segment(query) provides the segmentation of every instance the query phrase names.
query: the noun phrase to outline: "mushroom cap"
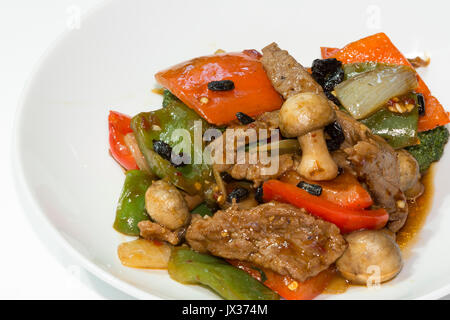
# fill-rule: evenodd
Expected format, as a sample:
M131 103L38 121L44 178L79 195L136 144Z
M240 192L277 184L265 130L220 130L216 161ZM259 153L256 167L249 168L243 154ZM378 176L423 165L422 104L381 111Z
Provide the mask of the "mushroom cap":
M343 277L352 282L358 284L366 285L369 280L377 280L381 283L389 280L395 277L400 271L403 265L400 249L399 248L392 236L381 230L364 230L354 232L346 236L346 240L348 243L348 247L342 256L337 260L336 265ZM377 279L374 277L380 277Z
M187 224L190 218L190 214L185 200L179 190L174 186L163 180L159 180L152 183L152 184L147 190L145 194L145 207L148 213L153 220L161 225L166 227L171 230L177 229Z
M399 185L401 190L404 192L410 189L415 186L415 184L419 181L421 176L420 173L419 165L417 161L408 151L402 149L397 151L397 155L399 166L400 177L400 181Z
M331 108L327 98L322 95L310 92L306 92L292 96L285 101L280 110L280 129L283 136L288 137L298 137L315 130L322 128L335 120L335 111Z

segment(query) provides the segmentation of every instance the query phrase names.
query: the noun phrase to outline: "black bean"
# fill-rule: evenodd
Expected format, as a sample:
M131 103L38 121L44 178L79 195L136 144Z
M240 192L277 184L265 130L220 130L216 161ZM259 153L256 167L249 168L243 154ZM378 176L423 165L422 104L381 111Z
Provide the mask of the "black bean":
M221 173L220 174L220 175L222 179L225 183L229 183L233 181L233 180L232 176L228 173L227 172L223 172Z
M322 192L322 188L320 185L312 184L308 183L304 181L302 181L298 183L297 186L298 187L306 191L312 195L316 196L320 196Z
M324 127L325 132L329 135L331 139L335 140L340 143L343 143L345 140L345 136L342 128L340 124L336 121Z
M425 100L423 94L419 93L417 95L418 107L418 111L421 116L425 115Z
M160 155L163 159L167 160L175 167L182 167L191 162L188 156L189 155L184 155L183 152L177 155L172 153L172 147L168 144L163 141L154 139L153 142L153 150ZM176 160L175 162L172 160Z
M338 122L333 122L325 127L324 130L329 136L331 138L326 140L327 147L329 151L335 151L339 149L341 145L345 140L345 136L342 128Z
M337 140L330 139L326 139L326 143L328 151L331 152L339 150L341 144L336 141Z
M154 138L153 143L153 150L163 158L166 160L171 161L172 150L171 146L164 142L160 140L155 140Z
M235 199L237 203L247 198L249 194L249 192L246 188L240 187L238 187L228 194L227 199L228 202L232 203L233 199Z
M255 198L258 203L262 203L264 202L263 199L263 187L262 185L258 187L255 192Z
M339 100L338 100L336 96L334 96L331 92L325 91L325 93L328 99L332 101L336 106L341 106L341 104Z
M233 90L235 87L234 82L230 80L223 80L219 81L212 81L208 83L208 89L212 91L226 91Z
M332 91L337 84L341 83L344 79L345 74L341 62L334 58L329 59L318 59L314 60L311 69L313 78L322 86L325 92Z
M239 112L237 113L236 114L236 118L244 125L250 124L251 123L255 121L252 117L249 116L244 113L240 112Z
M333 91L336 85L342 82L344 79L345 74L343 69L341 68L340 68L333 74L331 74L325 78L323 86L323 89L327 92Z

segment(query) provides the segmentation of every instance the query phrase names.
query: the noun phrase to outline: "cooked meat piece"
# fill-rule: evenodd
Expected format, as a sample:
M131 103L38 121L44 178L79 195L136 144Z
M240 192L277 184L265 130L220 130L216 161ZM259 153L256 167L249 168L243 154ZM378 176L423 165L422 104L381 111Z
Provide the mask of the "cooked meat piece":
M256 118L256 121L261 122L266 124L268 128L270 128L275 129L279 127L279 110L275 110L277 111L267 112L266 112L260 115Z
M233 129L233 131L226 131L218 138L211 142L208 146L212 151L217 150L222 150L222 158L215 161L216 169L220 172L224 172L233 166L237 161L236 157L237 151L245 147L245 144L258 142L258 137L259 129L266 129L270 128L270 124L257 120L249 124L244 125L233 123L228 126L227 129ZM232 136L228 134L232 132Z
M248 210L240 210L234 207L221 211L216 212L213 217L202 218L198 215L194 216L186 234L186 239L188 243L194 250L205 253L210 253L216 256L250 262L258 266L270 269L282 275L288 275L299 281L303 281L326 269L342 255L346 247L346 242L335 225L316 218L308 214L303 210L290 205L274 202L270 202Z
M390 216L388 226L390 230L397 232L404 224L406 220L408 212L408 208L405 195L399 187L399 172L397 158L395 152L378 143L373 140L368 141L359 141L353 148L349 148L345 150L347 152L355 170L360 178L366 183L376 203L382 206L388 211Z
M363 124L359 122L349 115L341 111L336 111L337 122L339 123L345 136L345 140L341 146L341 149L348 147L354 146L358 141L365 140L372 136L370 129Z
M154 240L165 241L173 245L178 245L183 239L186 229L185 227L177 229L173 231L157 223L152 222L148 220L146 221L142 221L137 224L140 230L140 235L145 239L150 240Z
M273 43L262 49L263 56L261 61L265 70L275 89L286 99L298 93L310 92L319 94L323 94L322 88L312 77L304 67L300 64L285 50L281 50L276 43Z
M276 179L282 175L286 172L290 170L295 170L299 164L300 160L299 156L291 154L285 154L279 156L278 168L274 173L267 174L267 170L272 164L263 164L259 163L255 164L251 164L247 163L243 164L237 164L233 166L226 170L234 179L239 180L246 180L253 181L255 187L259 186L262 182L271 179Z
M223 210L227 209L234 206L240 209L240 210L244 210L251 209L259 205L259 204L255 197L255 192L252 190L250 190L247 197L245 199L238 201L240 202L233 201L233 199L230 200L233 202L226 201L219 207Z
M180 190L180 192L182 195L187 205L189 211L191 211L199 205L204 201L204 198L200 195L190 195L186 192Z
M368 128L351 117L340 111L335 112L339 123L342 126L345 137L345 141L340 148L346 153L351 164L358 176L367 186L376 203L387 210L390 215L388 227L391 231L397 232L405 223L408 213L408 208L405 195L400 188L400 170L396 152L393 148L389 146L385 140L378 136L372 134Z
M254 122L246 125L235 123L230 124L227 129L235 129L234 133L235 137L233 143L227 144L227 139L231 139L226 132L220 137L215 140L209 145L214 148L218 148L222 145L223 152L221 161L215 163L214 166L218 172L229 172L236 180L245 179L255 181L255 185L270 178L276 178L279 174L274 174L266 177L261 171L266 166L260 163L250 164L248 153L245 156L245 163L237 164L237 151L245 147L245 145L249 143L249 128L256 133L256 136L252 136L257 140L251 142L256 142L259 138L258 134L260 129L277 129L279 125L279 111L272 112L266 112L257 117ZM281 167L287 167L280 165L280 170L285 170ZM267 132L268 138L270 138L270 132ZM230 158L227 162L227 154Z
M349 172L355 176L357 176L356 172L354 171L350 161L347 158L347 154L342 150L338 150L331 153L333 159L338 166L341 170L344 169Z

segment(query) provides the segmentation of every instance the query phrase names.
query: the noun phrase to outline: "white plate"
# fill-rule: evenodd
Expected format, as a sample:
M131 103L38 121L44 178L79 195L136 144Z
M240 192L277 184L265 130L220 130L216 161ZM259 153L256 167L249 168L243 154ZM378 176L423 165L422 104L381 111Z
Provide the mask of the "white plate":
M450 47L445 39L450 28L447 1L423 6L421 1L410 1L407 7L400 2L386 1L377 6L368 5L373 1L342 2L336 1L279 1L136 1L108 1L81 21L81 29L65 33L42 59L24 93L16 125L15 160L20 192L28 209L44 217L57 232L59 241L82 260L86 268L116 287L138 298L208 299L217 297L206 289L196 286L185 286L171 280L164 271L144 271L123 267L117 259L116 248L125 238L112 229L117 200L123 183L123 173L108 155L107 115L111 108L131 115L160 107L161 98L150 91L156 85L153 76L158 70L195 56L209 54L220 48L230 51L251 48L259 49L275 40L306 65L319 56L319 46L342 46L351 41L382 30L386 32L403 52L411 56L425 52L432 57L432 65L421 72L434 93L444 105L450 104L448 85ZM393 281L376 290L353 288L343 295L324 297L337 299L400 298L437 298L450 293L450 256L447 251L450 240L450 199L448 192L450 185L450 152L446 153L437 168L435 197L433 209L401 274Z

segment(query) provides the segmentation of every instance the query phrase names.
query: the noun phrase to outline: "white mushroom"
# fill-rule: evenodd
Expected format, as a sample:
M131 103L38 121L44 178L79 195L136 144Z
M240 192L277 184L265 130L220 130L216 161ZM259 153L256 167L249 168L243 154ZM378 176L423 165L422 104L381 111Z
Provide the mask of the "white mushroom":
M145 206L148 213L154 221L171 230L174 230L184 226L189 222L190 215L187 204L181 193L177 188L165 181L161 180L152 183L152 185L147 190L145 196Z
M310 180L318 181L325 180L332 180L337 176L338 168L328 151L323 132L323 128L335 120L335 112L330 106L328 100L321 95L309 92L295 95L287 99L284 103L280 111L280 125L281 133L286 137L297 137L302 151L302 159L299 167L297 170L301 175Z
M420 181L421 176L418 163L416 159L408 152L404 149L397 151L397 155L399 167L400 177L400 189L404 192L408 199L414 199L420 196L424 192L424 187Z
M403 265L400 249L396 243L393 236L383 231L366 230L354 232L345 237L348 243L348 247L342 256L337 260L336 265L343 277L356 284L366 285L369 279L377 280L381 283L392 279L399 273ZM378 280L373 278L379 276Z

